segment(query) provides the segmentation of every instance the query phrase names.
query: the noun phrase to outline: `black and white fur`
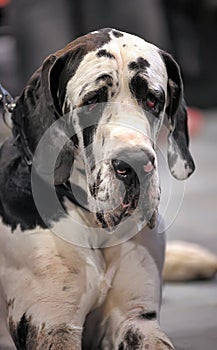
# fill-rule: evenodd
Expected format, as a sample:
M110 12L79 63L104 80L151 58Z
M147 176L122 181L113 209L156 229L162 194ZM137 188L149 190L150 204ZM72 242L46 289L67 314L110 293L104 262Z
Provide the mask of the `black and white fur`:
M186 179L195 169L188 147L187 115L183 97L183 87L178 65L170 55L138 37L111 29L103 29L79 38L45 60L42 66L31 78L17 102L16 108L12 116L14 134L2 145L0 153L0 213L2 217L0 241L1 257L0 290L3 325L9 332L17 349L82 349L150 349L173 349L172 345L159 326L159 314L161 295L161 278L164 256L164 235L158 235L156 228L157 210L160 197L156 150L156 140L166 114L169 125L168 163L172 174L178 179ZM96 225L111 232L126 220L129 231L141 228L137 235L121 244L98 247L88 240L84 247L68 243L52 233L52 222L64 222L64 215L57 213L49 201L50 185L40 174L40 161L43 150L35 162L35 153L44 133L54 124L54 135L49 140L48 149L59 151L53 179L58 199L65 209L65 198L72 199L69 187L69 181L77 156L81 153L86 189L88 210L79 205L73 197L70 213L73 218L88 227ZM45 203L46 221L39 214L32 194L31 171L36 172ZM71 227L71 236L80 235L77 225ZM117 168L117 161L127 165L127 169ZM61 117L66 117L63 123L56 123ZM129 172L133 173L133 181L129 180Z

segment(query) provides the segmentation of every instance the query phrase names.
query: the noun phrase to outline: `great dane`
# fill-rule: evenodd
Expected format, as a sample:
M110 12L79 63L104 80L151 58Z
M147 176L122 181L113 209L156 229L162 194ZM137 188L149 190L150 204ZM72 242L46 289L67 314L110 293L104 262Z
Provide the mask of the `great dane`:
M29 81L17 101L12 116L12 135L2 145L0 153L0 211L2 219L0 240L1 260L0 270L1 322L5 335L1 340L0 349L6 349L10 336L17 349L27 350L108 349L122 350L131 349L175 349L159 325L159 314L161 298L161 282L165 241L164 234L158 234L158 208L160 193L156 147L157 136L164 121L168 129L168 164L174 178L182 180L190 176L194 170L194 164L188 146L187 114L183 96L183 86L179 67L170 55L139 37L112 29L103 29L80 37L46 59Z

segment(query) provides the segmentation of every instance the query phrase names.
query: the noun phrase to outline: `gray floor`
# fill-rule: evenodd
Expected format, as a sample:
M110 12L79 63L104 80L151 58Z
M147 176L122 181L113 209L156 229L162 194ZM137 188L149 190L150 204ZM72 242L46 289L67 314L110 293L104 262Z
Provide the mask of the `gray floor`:
M213 252L217 254L217 227L216 223L217 213L217 121L217 112L207 112L205 116L204 125L200 132L191 139L191 149L196 163L197 169L195 173L186 183L185 191L181 207L176 216L175 220L170 226L167 232L168 240L180 239L198 243L208 248ZM198 282L182 284L168 284L164 286L161 319L161 324L172 340L177 350L213 350L217 349L217 279L210 282ZM175 202L180 195L172 191L171 202ZM172 205L167 216L168 218L173 210Z

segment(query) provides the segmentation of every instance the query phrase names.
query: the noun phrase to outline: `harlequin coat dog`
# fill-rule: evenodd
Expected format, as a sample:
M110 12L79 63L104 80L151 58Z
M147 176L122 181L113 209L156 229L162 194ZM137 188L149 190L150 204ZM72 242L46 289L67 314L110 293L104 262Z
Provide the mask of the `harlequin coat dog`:
M158 210L160 191L156 153L156 140L165 117L168 121L168 164L172 174L178 179L186 179L194 170L194 164L188 148L187 114L183 96L183 87L179 67L170 55L138 37L112 29L103 29L78 38L63 49L48 57L29 81L18 100L12 116L12 134L0 148L0 211L2 219L0 242L1 256L0 285L2 325L11 337L17 349L65 349L156 349L174 349L172 344L159 326L159 315L161 295L161 277L164 258L164 235L157 232ZM2 337L2 349L8 342Z

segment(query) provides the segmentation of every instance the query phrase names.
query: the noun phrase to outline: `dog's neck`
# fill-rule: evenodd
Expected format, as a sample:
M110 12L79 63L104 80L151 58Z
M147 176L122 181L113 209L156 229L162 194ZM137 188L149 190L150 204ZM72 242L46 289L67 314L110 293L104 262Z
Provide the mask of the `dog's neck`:
M40 193L42 193L45 201L45 205L43 209L45 210L46 222L41 217L36 207L32 192L31 173L32 169L27 165L24 155L20 149L16 147L14 138L11 137L5 141L0 150L0 213L3 223L10 226L13 232L19 225L22 231L36 228L38 226L44 228L49 227L52 221L58 220L66 214L65 210L64 201L67 197L71 202L76 203L76 199L73 195L71 188L68 184L60 185L55 188L58 200L63 208L62 213L56 212L49 200L50 186L39 177L37 177L37 184L40 188ZM85 203L85 198L83 194L81 194L83 203Z

